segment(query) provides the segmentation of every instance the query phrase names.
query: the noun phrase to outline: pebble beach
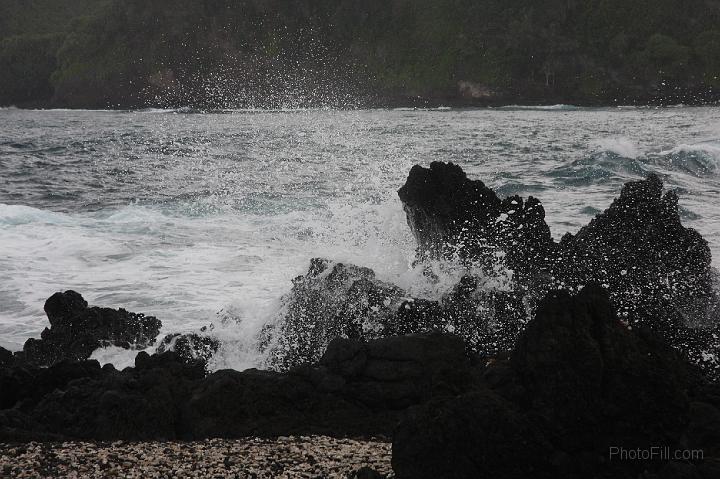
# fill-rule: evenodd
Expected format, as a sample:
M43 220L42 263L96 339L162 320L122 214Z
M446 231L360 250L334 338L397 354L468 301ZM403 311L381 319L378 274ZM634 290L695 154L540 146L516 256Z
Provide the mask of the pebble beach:
M381 477L391 477L391 444L383 439L360 440L338 439L322 436L298 436L273 439L250 438L234 440L213 439L194 442L128 442L120 441L104 443L77 442L12 444L0 444L0 478L215 478L262 479L266 478L351 479L363 468L373 469ZM361 477L379 477L365 472Z

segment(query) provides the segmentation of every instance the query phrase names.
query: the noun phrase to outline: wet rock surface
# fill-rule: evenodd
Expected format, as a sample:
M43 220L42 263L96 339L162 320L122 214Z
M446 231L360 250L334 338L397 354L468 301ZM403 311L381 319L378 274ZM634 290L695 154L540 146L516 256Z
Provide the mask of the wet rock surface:
M526 201L517 196L501 199L480 180L470 180L459 166L451 163L431 162L429 169L417 165L412 168L406 182L398 192L407 216L408 224L417 241L419 258L457 258L478 263L490 269L497 260L497 253L502 252L505 264L520 276L533 276L547 269L557 247L552 239L549 228L545 222L545 212L540 202L531 196Z
M220 341L213 337L202 334L194 333L186 333L184 334L174 333L165 336L158 346L156 352L160 354L170 351L175 352L182 361L191 364L198 362L205 365L220 348Z
M713 289L713 272L711 268L711 254L708 244L696 230L682 226L678 211L678 198L674 190L663 194L663 183L657 175L650 175L646 180L627 183L611 206L574 235L567 234L560 243L561 256L556 263L556 269L560 277L572 284L584 284L593 280L608 289L620 317L629 317L635 322L665 321L677 325L706 325L717 320L716 311L717 294Z
M494 357L511 349L519 331L529 319L529 311L525 295L518 291L510 291L487 286L483 280L471 275L464 276L456 286L439 300L413 298L400 288L376 279L371 270L350 264L336 263L320 258L314 258L306 275L295 278L293 290L284 298L288 313L277 323L265 327L261 336L262 347L268 355L268 366L276 370L285 371L295 366L317 362L334 338L349 338L364 341L403 335L437 332L455 334L463 339L469 354L487 357Z
M47 300L44 308L50 323L50 328L45 328L41 335L41 339L29 339L25 344L22 352L17 354L17 359L35 365L48 366L63 360L84 360L90 357L93 351L102 346L111 345L127 348L134 347L141 349L154 343L162 324L157 318L138 313L129 312L121 308L117 310L109 308L90 307L78 292L68 291L63 293L56 293Z
M408 223L418 242L416 267L425 268L429 279L433 274L426 261L441 259L457 261L467 266L467 272L453 289L438 300L412 297L399 288L376 279L371 269L314 258L306 275L295 279L292 292L285 298L289 313L266 331L264 341L271 352L271 366L281 369L317 360L332 338L340 336L367 340L403 334L443 331L457 334L466 342L469 352L489 358L507 355L545 294L558 288L577 291L589 283L598 283L609 291L610 299L622 322L652 329L710 375L720 374L720 300L714 286L717 274L711 267L709 244L695 231L682 225L678 212L678 199L674 192L663 193L662 181L655 175L626 185L611 206L574 235L566 234L560 242L552 240L541 203L532 197L525 200L517 196L501 199L480 181L469 179L458 165L433 162L429 168L413 167L404 186L398 192L407 214Z
M262 333L263 347L269 349L269 364L276 369L285 370L292 366L318 361L331 340L337 337L344 337L366 340L381 337L384 325L406 294L400 287L378 280L371 269L348 264L338 263L319 258L313 258L307 274L294 278L291 292L283 300L287 309L285 317L277 324L267 326Z

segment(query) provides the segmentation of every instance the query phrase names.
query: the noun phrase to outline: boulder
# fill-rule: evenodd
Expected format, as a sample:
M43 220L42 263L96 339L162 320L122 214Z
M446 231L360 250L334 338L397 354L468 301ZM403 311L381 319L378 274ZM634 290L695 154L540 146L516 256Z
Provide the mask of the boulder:
M285 314L274 324L268 325L262 332L262 347L268 350L269 365L275 369L286 370L293 366L318 361L333 338L342 337L366 340L382 337L383 323L388 322L386 318L394 313L405 294L399 287L377 280L372 269L315 258L311 262L307 275L294 278L291 292L283 298Z
M93 351L102 346L113 345L125 348L136 347L140 349L152 344L159 333L161 322L154 317L127 311L121 308L117 310L109 308L89 307L81 295L73 291L67 291L63 293L56 293L46 301L45 308L51 327L44 330L41 335L41 339L30 339L26 341L22 352L17 355L18 359L33 364L47 366L66 359L75 360L83 360L89 358Z
M31 408L35 405L46 395L56 389L62 389L73 380L81 378L96 378L102 375L101 367L96 360L76 361L63 360L47 368L34 366L26 364L18 364L11 367L0 368L0 409L6 409L16 407L26 410Z
M525 391L522 406L543 420L543 429L562 439L555 444L564 451L570 453L576 450L593 450L601 454L611 446L622 446L633 449L677 442L688 420L689 400L686 391L700 379L699 373L682 359L679 354L647 330L630 329L618 319L607 292L599 286L590 284L574 297L563 291L550 293L539 306L536 315L521 336L511 356L511 364L520 379Z
M498 260L517 273L519 279L526 275L533 277L546 270L557 246L552 239L549 228L544 219L546 213L540 202L531 196L525 201L518 196L501 199L481 181L468 179L461 167L452 163L432 162L427 169L416 164L411 170L405 184L398 191L411 230L417 241L419 258L455 258L483 265L491 272Z
M714 289L710 247L698 232L682 225L678 210L678 196L672 191L663 194L663 184L658 176L651 174L644 180L627 183L611 206L574 235L566 234L560 243L560 252L552 272L564 284L576 287L595 282L607 288L620 318L658 330L688 326L705 328L717 325L717 293Z

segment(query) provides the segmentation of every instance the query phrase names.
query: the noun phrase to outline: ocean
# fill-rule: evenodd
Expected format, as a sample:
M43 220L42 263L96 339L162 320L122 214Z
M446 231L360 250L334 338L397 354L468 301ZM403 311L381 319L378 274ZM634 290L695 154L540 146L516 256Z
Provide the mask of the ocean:
M412 266L415 245L396 193L413 165L447 160L461 165L471 178L480 179L502 195L534 196L542 200L554 237L576 231L609 205L625 182L655 172L679 194L682 222L698 230L710 244L715 268L720 264L720 107L612 108L591 109L560 105L552 107L510 107L490 109L303 110L198 112L183 110L108 111L0 109L0 271L0 346L16 350L48 326L42 304L52 293L73 288L90 303L154 315L163 321L163 333L191 331L212 323L225 344L210 366L240 369L260 365L261 359L253 345L258 329L282 314L282 296L290 290L292 278L306 272L312 256L372 267L380 279L394 282L419 297L437 298L451 287L462 272L448 265L445 278L433 284ZM103 362L127 365L135 355L110 347L93 355Z

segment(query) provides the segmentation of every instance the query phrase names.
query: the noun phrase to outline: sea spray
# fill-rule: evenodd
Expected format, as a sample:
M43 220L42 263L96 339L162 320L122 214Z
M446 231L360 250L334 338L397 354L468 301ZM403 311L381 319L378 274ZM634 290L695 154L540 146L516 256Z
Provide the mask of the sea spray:
M157 316L165 324L161 334L193 331L217 321L218 311L230 312L250 331L257 331L278 312L280 298L290 290L292 277L306 273L310 258L317 257L372 267L380 280L395 283L417 297L438 298L448 288L442 282L424 282L423 273L412 268L414 243L395 193L412 165L436 160L453 161L497 191L541 198L554 239L577 230L608 205L623 183L656 171L669 189L679 189L684 224L697 229L710 243L715 266L720 258L720 211L716 199L720 179L707 151L698 153L706 167L696 168L691 160L673 160L672 150L683 145L718 145L719 108L627 109L610 108L545 111L537 109L418 111L333 111L311 110L207 113L2 110L0 148L5 186L0 193L0 243L4 253L0 263L6 275L0 286L0 338L15 350L28 338L39 335L47 321L41 305L56 290L77 289L93 304L121 307ZM633 159L619 157L595 141L624 138L640 153ZM448 285L459 273L448 273Z

